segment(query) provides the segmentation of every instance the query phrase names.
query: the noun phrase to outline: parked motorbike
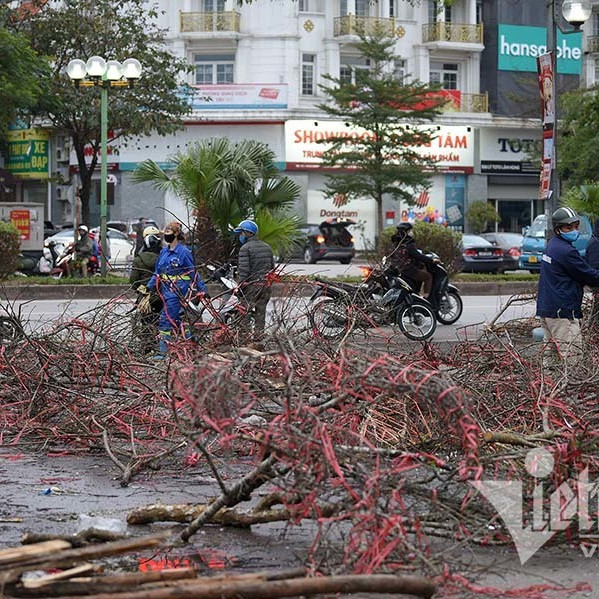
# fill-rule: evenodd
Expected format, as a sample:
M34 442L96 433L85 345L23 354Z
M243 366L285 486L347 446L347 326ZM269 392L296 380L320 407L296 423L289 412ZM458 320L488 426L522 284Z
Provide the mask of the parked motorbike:
M439 262L432 265L427 268L433 277L433 279L429 302L435 311L438 322L445 325L450 325L458 321L462 314L463 310L463 303L458 288L450 283L448 273L442 263ZM423 282L413 280L403 274L402 277L410 286L414 293L419 293ZM376 269L364 267L363 271L367 280ZM387 263L387 257L385 256L382 261L383 269ZM439 259L436 254L431 253L426 256ZM380 282L384 282L383 278Z
M358 285L326 281L316 278L317 288L309 302L308 318L316 334L331 340L340 338L355 328L364 329L386 326L397 327L408 339L422 341L430 338L436 330L436 318L434 309L428 301L415 293L409 284L390 268L372 270L364 283Z
M24 330L20 318L20 314L11 314L7 310L5 314L0 314L0 346L6 345L18 340L24 336Z
M47 265L51 260L53 264L48 274L54 278L60 278L70 276L74 271L74 261L75 259L74 244L68 244L60 253L56 248L54 242L47 242L47 248L45 242L44 254L40 260L46 260L46 265L42 267L47 270ZM95 276L99 271L99 263L96 255L89 258L87 269L88 276Z

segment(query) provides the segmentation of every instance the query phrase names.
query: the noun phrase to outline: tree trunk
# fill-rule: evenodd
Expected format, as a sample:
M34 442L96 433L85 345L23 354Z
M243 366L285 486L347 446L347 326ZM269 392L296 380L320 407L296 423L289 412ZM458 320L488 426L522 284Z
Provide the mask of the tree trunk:
M93 152L91 163L87 164L85 158L85 142L76 136L73 136L73 143L77 158L80 184L79 189L79 197L81 204L81 212L77 224L85 224L89 227L94 226L90 222L90 201L92 186L92 176L95 170L97 163L97 148Z

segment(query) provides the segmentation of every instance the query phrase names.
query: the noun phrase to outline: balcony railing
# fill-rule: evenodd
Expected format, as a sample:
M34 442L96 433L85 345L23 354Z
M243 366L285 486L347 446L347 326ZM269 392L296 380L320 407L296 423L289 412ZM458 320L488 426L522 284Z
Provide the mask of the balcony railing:
M384 18L360 16L351 14L344 16L334 18L334 37L349 35L373 35L376 31L380 31L388 35L396 35L396 23L395 18Z
M599 36L589 36L587 39L587 51L590 53L599 53Z
M185 33L224 32L240 32L240 13L233 11L223 11L219 12L180 12L180 32Z
M484 113L489 111L489 102L487 93L468 93L460 92L459 102L454 102L450 101L442 107L443 112L463 112Z
M445 22L436 22L423 25L423 43L430 42L443 42L470 43L483 44L483 28L482 24L460 24Z

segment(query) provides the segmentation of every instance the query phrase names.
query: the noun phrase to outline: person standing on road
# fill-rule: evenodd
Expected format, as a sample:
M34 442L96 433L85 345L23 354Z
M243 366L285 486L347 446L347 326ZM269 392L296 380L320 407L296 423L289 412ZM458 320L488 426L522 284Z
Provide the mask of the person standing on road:
M148 226L143 231L142 235L144 246L142 250L133 260L129 281L133 289L138 291L137 309L140 315L138 323L140 324L137 335L141 340L143 353L147 353L151 351L156 337L159 315L162 309L162 300L158 293L149 291L147 285L155 270L155 266L162 247L160 232L155 226Z
M147 227L148 219L145 217L140 217L137 223L134 224L132 228L136 235L135 239L135 243L134 256L137 256L140 252L144 250L144 241L143 232Z
M206 293L206 288L202 279L195 271L195 267L191 251L183 244L184 238L180 224L175 221L165 225L163 238L167 246L163 248L156 262L154 273L148 282L147 289L151 291L156 291L162 297L163 307L158 321L159 337L159 356L166 356L168 345L172 339L172 331L179 329L181 322L181 307L185 297L192 286L201 292Z
M238 237L241 246L238 257L238 274L241 290L250 308L254 309L254 341L260 343L264 333L267 307L272 291L268 283L267 276L275 267L274 257L272 249L267 243L257 238L258 226L253 220L242 220L234 230ZM245 322L245 328L249 328L251 323Z
M585 284L594 287L599 287L599 270L588 265L573 244L579 237L580 216L571 208L563 207L557 209L552 216L554 236L549 242L542 257L537 299L537 312L546 336L555 346L559 355L571 366L583 358L580 321L582 314L583 288Z
M585 257L586 262L593 268L599 269L599 219L597 219L594 225L594 230L586 250ZM592 310L590 318L590 325L595 328L599 325L599 288L595 287L592 290L593 297Z
M93 243L89 235L89 228L85 225L80 225L78 228L79 239L74 246L74 258L79 263L81 275L85 279L88 275L88 263L94 252Z

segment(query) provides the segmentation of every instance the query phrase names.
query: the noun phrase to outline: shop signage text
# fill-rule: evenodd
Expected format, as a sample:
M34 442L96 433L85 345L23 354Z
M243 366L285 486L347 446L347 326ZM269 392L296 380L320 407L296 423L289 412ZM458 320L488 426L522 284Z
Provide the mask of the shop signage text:
M357 140L373 138L373 133L363 129L351 127L340 121L289 120L285 125L286 155L287 169L301 169L320 168L323 152L327 149L327 145L321 142L337 137L344 137L353 138ZM473 166L473 136L471 127L459 127L437 126L435 127L422 127L422 129L435 129L432 141L414 148L416 152L435 161L438 168L442 170L455 170L465 172L472 172Z
M8 137L8 152L5 167L8 171L22 178L33 179L47 179L49 167L49 131L34 129L9 130Z
M188 95L188 100L192 110L251 109L286 109L288 105L287 96L287 84L223 84L219 85L197 85L191 86L191 91Z
M526 26L499 24L498 29L498 70L509 71L520 71L537 72L537 64L536 59L547 52L546 41L546 28ZM565 35L558 31L557 49L558 61L558 73L565 74L580 74L582 66L582 33L574 33Z

